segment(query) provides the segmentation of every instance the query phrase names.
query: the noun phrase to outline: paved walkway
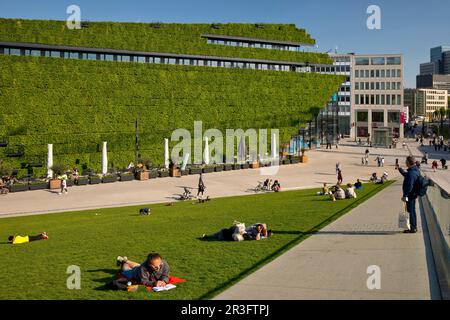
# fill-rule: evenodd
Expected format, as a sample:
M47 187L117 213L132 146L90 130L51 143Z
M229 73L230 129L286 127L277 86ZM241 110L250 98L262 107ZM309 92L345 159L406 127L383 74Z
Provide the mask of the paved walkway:
M439 299L440 295L429 245L427 241L426 232L419 219L419 232L415 234L402 234L397 227L398 214L401 207L401 183L397 182L373 197L273 261L222 293L214 299L272 300L283 299L433 299ZM366 283L369 276L367 268L373 265L379 266L381 271L381 290L369 290Z
M110 184L93 185L78 187L70 187L68 195L59 195L55 192L48 190L29 191L20 193L11 193L6 196L0 196L0 217L53 212L70 211L155 203L173 201L175 196L182 193L182 186L197 187L198 175L178 178L153 179L146 181L119 182ZM350 145L341 147L337 150L320 150L307 152L310 160L307 164L301 164L281 166L278 173L271 178L280 180L284 190L303 188L321 187L324 182L331 184L336 183L335 164L339 161L342 166L344 181L354 183L358 177L363 181L369 179L372 172L377 172L380 177L385 170L389 173L391 178L398 177L398 173L394 168L395 158L403 158L409 154L408 149L383 149L369 148L372 156L368 167L361 166L361 158L366 148ZM261 175L259 170L255 169L205 174L204 178L207 189L205 195L212 197L218 197L238 195L248 195L254 193L248 190L254 188L258 182L268 178ZM382 153L386 159L386 166L378 169L374 160L377 153Z

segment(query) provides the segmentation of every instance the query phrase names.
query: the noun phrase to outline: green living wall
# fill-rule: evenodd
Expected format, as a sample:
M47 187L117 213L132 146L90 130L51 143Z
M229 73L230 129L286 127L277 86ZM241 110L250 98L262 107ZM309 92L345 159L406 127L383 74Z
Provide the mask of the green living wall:
M91 61L9 56L0 56L0 138L8 138L9 148L0 148L0 158L17 168L22 163L41 161L45 163L48 142L54 144L55 161L72 165L77 164L99 169L101 165L101 141L108 141L109 161L112 166L120 168L134 160L135 120L139 119L140 150L141 154L152 158L155 163L163 163L163 138L170 138L172 131L177 128L192 129L195 120L203 120L203 129L216 128L223 131L227 128L279 128L285 140L295 131L294 126L311 118L314 111L324 105L343 80L341 76L241 69ZM5 158L6 149L23 144L25 153L21 158Z
M289 41L314 45L315 41L304 29L298 29L294 24L266 24L262 25L248 24L220 24L215 27L211 24L135 23L95 22L85 23L86 27L76 30L68 29L65 21L8 19L0 19L0 41L25 42L60 45L76 46L156 52L248 58L329 64L333 62L328 55L308 52L298 52L253 48L236 47L221 45L207 44L207 39L200 36L204 34L213 34L246 37L271 40Z

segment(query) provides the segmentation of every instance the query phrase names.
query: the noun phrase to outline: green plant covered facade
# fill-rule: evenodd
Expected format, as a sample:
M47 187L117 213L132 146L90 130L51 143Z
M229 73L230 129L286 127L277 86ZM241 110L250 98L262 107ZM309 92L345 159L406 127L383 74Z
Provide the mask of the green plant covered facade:
M0 157L7 165L19 168L28 163L43 163L44 167L34 169L35 176L44 174L48 143L54 143L55 162L61 162L69 166L85 166L98 170L101 166L101 142L108 141L109 164L115 168L122 168L135 159L135 122L139 123L139 149L142 156L151 158L155 164L163 164L164 138L170 138L172 131L177 128L192 130L195 120L203 121L203 129L216 128L224 131L228 128L238 129L279 128L282 141L288 141L300 122L308 120L323 107L344 80L342 76L289 72L207 67L78 60L38 57L8 56L0 55L0 140L7 140L9 146L0 149ZM46 35L51 33L45 26L52 23L43 21L40 33L36 28L37 36L30 33L6 37L2 27L0 34L0 41L19 41L46 42ZM139 49L130 37L128 46L124 37L115 33L109 37L96 37L95 47L112 47L108 41L115 41L115 48ZM15 157L7 157L7 153L13 152L22 147L22 155ZM57 34L52 37L62 43L66 40ZM121 30L129 32L128 23ZM120 29L121 24L111 24ZM265 50L272 53L277 50Z

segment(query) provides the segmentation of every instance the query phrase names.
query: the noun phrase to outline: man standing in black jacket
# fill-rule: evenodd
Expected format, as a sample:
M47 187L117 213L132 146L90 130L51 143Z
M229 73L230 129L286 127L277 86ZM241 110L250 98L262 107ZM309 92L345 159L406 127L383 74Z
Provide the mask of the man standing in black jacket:
M407 171L399 167L397 168L404 178L403 185L402 189L403 191L402 201L406 203L406 207L410 217L410 229L403 232L408 233L416 233L417 231L416 201L419 193L418 186L418 181L420 173L419 169L417 168L415 158L412 156L408 156L405 163L407 167Z

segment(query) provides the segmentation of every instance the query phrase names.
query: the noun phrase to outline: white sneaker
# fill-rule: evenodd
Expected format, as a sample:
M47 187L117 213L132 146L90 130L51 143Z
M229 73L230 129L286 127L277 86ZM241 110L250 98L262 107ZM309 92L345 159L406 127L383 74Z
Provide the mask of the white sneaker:
M128 260L126 256L118 256L116 260L118 266L120 266Z
M61 191L60 193L59 191L58 195L62 195Z

